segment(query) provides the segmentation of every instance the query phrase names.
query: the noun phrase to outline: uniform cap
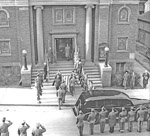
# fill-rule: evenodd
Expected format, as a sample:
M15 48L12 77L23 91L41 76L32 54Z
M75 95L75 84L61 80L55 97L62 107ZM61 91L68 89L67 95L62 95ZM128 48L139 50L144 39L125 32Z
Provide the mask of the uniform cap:
M134 108L132 105L130 109L133 110Z
M40 127L40 123L36 123L36 127Z
M123 112L125 109L125 107L122 107Z
M80 110L79 113L80 114L84 113Z

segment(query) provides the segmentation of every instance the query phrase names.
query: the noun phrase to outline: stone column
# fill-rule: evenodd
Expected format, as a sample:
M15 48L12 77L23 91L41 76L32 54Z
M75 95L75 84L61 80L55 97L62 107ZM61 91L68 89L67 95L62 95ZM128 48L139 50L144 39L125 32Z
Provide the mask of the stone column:
M36 6L34 7L36 10L36 23L37 37L37 43L38 57L38 65L42 65L44 61L44 57L43 44L43 32L42 17L42 12L43 6Z
M148 0L145 4L145 11L144 12L150 11L150 0Z
M92 8L95 6L91 5L87 5L85 6L86 10L86 23L85 38L85 44L86 48L85 46L86 50L86 51L85 55L86 54L85 58L86 56L86 61L89 61L90 63L91 59L91 53L92 39Z

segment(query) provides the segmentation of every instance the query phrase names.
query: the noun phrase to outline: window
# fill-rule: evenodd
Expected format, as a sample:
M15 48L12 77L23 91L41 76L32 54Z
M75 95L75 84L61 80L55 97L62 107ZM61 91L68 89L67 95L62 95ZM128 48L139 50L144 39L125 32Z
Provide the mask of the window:
M10 56L11 54L10 41L8 40L0 40L0 56Z
M124 24L129 23L130 11L130 9L126 6L124 6L120 8L118 12L118 23Z
M118 37L118 49L116 50L121 51L126 51L127 49L127 47L128 37Z
M140 42L140 43L145 45L145 41L146 33L144 30L140 29L139 28L138 35L138 42Z
M59 25L70 24L74 24L75 22L75 8L73 7L64 7L60 8L54 8L53 11L54 24Z
M0 27L8 27L9 25L9 15L7 11L3 9L0 9Z
M124 71L125 66L125 62L120 62L122 63L116 63L116 73L120 73Z

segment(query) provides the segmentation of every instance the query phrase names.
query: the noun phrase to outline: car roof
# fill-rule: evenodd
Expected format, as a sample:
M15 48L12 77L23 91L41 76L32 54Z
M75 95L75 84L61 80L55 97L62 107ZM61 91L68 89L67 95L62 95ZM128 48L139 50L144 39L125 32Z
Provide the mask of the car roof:
M93 95L91 96L89 92L82 92L81 94L84 98L87 102L87 100L91 100L106 99L130 99L128 95L123 92L117 90L111 89L100 89L96 90L91 90L93 91Z
M128 97L122 93L121 94L110 96L100 96L90 97L86 99L86 101L90 101L101 100L107 100L112 99L110 100L114 99L113 100L119 99L123 99L130 100L129 97Z

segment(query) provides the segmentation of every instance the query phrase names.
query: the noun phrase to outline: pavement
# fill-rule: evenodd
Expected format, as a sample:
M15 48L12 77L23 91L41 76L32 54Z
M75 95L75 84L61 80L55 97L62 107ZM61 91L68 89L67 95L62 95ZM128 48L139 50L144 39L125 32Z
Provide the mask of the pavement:
M56 95L56 91L54 86L44 86L43 89L43 94L41 98L41 102L40 105L37 101L36 96L36 89L33 87L28 88L18 87L1 87L0 90L0 105L21 106L56 106L58 105L58 101ZM147 87L147 89L138 88L134 89L130 89L124 90L123 88L119 88L115 87L113 88L122 91L128 94L130 96L128 97L135 98L146 99L150 100L150 80L149 83ZM66 106L73 106L78 98L81 92L81 90L80 86L76 86L76 90L74 96L72 96L68 93L66 96L66 103L63 105ZM145 70L145 69L142 65L135 61L135 67L134 71L142 75ZM111 88L112 90L112 87Z

